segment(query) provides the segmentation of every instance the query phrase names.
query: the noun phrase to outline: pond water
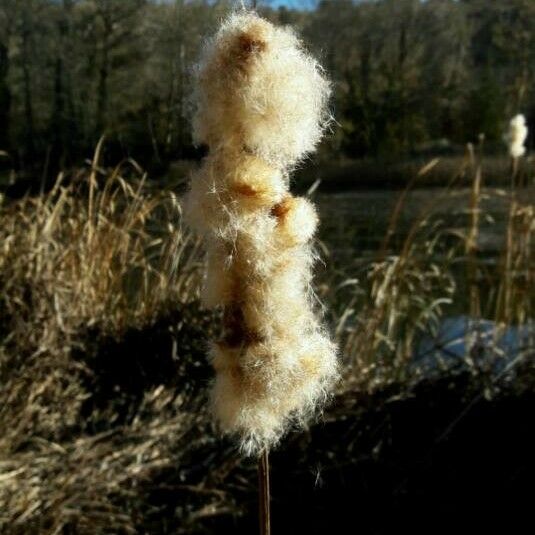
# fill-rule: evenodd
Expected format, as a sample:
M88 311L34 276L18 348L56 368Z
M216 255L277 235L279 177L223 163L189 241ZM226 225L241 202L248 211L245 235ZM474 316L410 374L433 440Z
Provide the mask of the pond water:
M506 353L510 362L520 356L520 346L533 350L533 323L528 327L510 327L495 340L487 340L497 325L491 321L474 323L465 315L469 307L470 296L463 238L470 223L471 213L470 209L471 193L470 189L457 189L446 192L437 188L413 190L406 195L386 252L397 255L411 229L422 217L428 216L431 222L439 222L438 228L445 231L444 235L447 245L459 244L457 261L449 265L455 280L456 292L451 304L443 309L445 316L432 335L430 329L414 350L419 366L424 364L433 370L439 361L455 367L466 353L467 332L475 332L477 341L489 362ZM322 254L326 267L317 274L335 277L329 281L357 280L360 287L365 286L370 264L380 257L384 240L389 228L392 215L402 192L398 191L374 190L315 195L321 219L319 239L324 246ZM482 296L495 296L501 269L501 263L509 214L510 194L502 190L489 188L482 191L480 209L480 221L477 258L480 268L477 283ZM535 187L517 192L517 200L523 204L535 204ZM423 257L423 261L440 265L445 248L438 247L432 255ZM494 299L485 297L481 302L490 305ZM347 295L337 294L337 298L345 303ZM492 309L485 306L482 310L483 315L490 313ZM452 357L446 360L443 353ZM523 342L529 337L529 344Z
M317 194L314 198L320 213L321 223L319 237L321 241L329 251L338 268L347 269L369 261L376 257L381 250L384 239L387 233L392 215L403 192L388 190L370 190ZM446 191L438 188L416 189L407 193L398 216L394 231L389 242L389 252L397 252L413 225L426 215L433 221L440 221L440 227L449 231L454 235L459 235L467 230L470 220L470 205L471 193L470 189L458 189ZM494 188L483 189L481 197L480 228L478 243L479 254L488 260L497 259L504 245L505 229L508 216L509 195L506 191ZM528 188L518 193L518 198L524 203L535 203L535 188Z

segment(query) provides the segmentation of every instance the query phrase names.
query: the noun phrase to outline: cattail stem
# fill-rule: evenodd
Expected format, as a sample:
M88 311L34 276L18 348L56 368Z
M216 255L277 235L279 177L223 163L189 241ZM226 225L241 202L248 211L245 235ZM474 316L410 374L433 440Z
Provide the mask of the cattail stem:
M269 466L269 451L266 447L263 451L260 457L258 466L259 486L259 511L260 535L270 535L271 531L270 504L270 489Z
M514 224L517 209L516 186L516 178L518 170L518 158L514 156L511 160L510 200L508 220L506 231L506 239L503 263L504 274L503 275L503 282L500 291L497 306L497 315L503 323L507 323L512 320L511 313L511 302L513 271Z
M482 170L481 163L479 163L474 176L471 195L470 206L471 219L465 244L465 250L467 258L467 281L469 285L470 305L470 315L471 319L479 318L481 313L480 306L480 299L478 283L478 257L477 252L480 222L480 213Z
M510 169L511 183L512 193L515 189L519 166L519 158L514 156L511 160Z

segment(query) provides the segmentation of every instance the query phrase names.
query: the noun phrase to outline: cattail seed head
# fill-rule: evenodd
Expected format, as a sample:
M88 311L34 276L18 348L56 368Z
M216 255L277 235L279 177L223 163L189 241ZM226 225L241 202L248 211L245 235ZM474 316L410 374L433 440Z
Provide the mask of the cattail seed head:
M314 259L310 243L318 223L317 212L308 200L291 196L287 171L316 146L328 122L327 102L330 88L317 62L306 53L297 37L289 30L277 28L254 14L238 14L228 19L207 46L197 71L196 108L194 131L197 142L207 144L210 152L193 178L185 203L186 221L206 240L207 266L203 294L204 305L223 308L223 334L211 347L211 356L216 375L212 396L213 409L221 428L238 436L243 451L251 455L277 443L292 422L303 422L327 396L330 386L337 376L336 348L315 314L310 286Z
M240 14L232 15L222 26L206 47L200 63L196 71L197 87L195 98L197 106L194 122L194 137L197 142L213 147L242 147L278 168L289 168L314 149L329 121L327 102L330 95L330 85L317 61L305 52L300 41L291 30L279 28L253 14Z
M526 151L525 144L528 134L528 129L524 115L519 114L512 118L509 124L509 129L505 137L506 142L508 145L510 156L515 159L524 155Z

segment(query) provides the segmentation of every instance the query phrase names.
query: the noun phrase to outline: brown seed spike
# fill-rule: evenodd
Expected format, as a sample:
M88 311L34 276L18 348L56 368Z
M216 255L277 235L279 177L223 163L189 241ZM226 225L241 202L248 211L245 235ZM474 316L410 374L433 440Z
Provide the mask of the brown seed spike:
M230 348L234 348L242 346L246 347L250 345L262 343L264 340L262 336L246 327L242 310L235 304L226 308L224 312L223 321L224 332L223 337L219 344Z
M262 40L246 32L239 35L238 40L238 46L241 59L246 60L254 54L264 51L266 47L266 43Z
M272 207L271 211L271 215L279 220L279 222L283 220L286 215L289 211L291 206L292 197L287 197L286 199Z
M257 195L257 191L251 186L247 184L237 184L232 188L234 192L246 197L254 197Z

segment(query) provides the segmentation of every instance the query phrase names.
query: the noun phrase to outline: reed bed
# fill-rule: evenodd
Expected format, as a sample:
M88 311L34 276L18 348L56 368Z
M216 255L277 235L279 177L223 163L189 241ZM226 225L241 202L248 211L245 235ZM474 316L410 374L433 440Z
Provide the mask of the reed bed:
M254 471L238 459L231 443L218 439L207 413L206 389L212 375L205 358L206 341L218 333L220 317L199 307L199 290L203 264L198 243L182 232L180 200L170 191L153 191L136 163L128 161L111 170L100 166L100 147L86 168L70 175L61 175L49 192L15 201L4 199L0 205L0 471L0 532L10 535L32 533L213 533L247 508L256 484ZM462 163L473 179L468 205L458 207L460 227L452 228L435 215L435 207L456 194L456 176L423 207L399 248L392 240L407 194L433 166L425 166L399 197L383 244L373 260L357 273L342 272L339 265L324 274L316 293L330 305L329 320L341 349L343 378L332 406L326 410L324 421L355 426L365 399L400 399L430 379L430 367L414 360L415 350L423 339L434 337L447 317L466 316L465 353L454 373L468 372L474 379L473 395L498 395L501 388L533 385L533 333L512 360L502 353L500 337L510 327L532 331L535 300L535 211L523 194L523 178L519 174L509 190L487 189L477 148ZM497 262L488 262L479 248L485 225L503 225L503 251ZM505 222L493 221L484 211L491 196L510 207ZM325 449L330 447L320 425L311 429ZM481 346L482 324L492 325L493 335ZM291 434L287 446L294 449L297 439L310 434ZM436 361L432 373L453 373Z
M150 191L145 182L146 177L134 162L126 162L111 170L98 168L100 146L90 167L71 176L60 175L50 191L35 197L29 196L2 208L0 267L4 316L18 323L9 332L18 337L17 344L30 344L39 353L54 348L83 325L101 324L110 330L119 331L126 326L145 322L169 304L191 300L196 292L198 264L197 245L180 229L181 209L178 199L172 192Z
M443 321L452 316L466 318L466 353L461 361L468 367L473 367L472 355L480 342L479 323L490 325L494 334L484 349L489 370L495 362L508 358L498 346L505 331L511 327L522 334L522 359L533 360L533 325L535 250L533 235L535 228L534 210L528 194L521 202L517 184L527 185L527 172L515 178L510 189L485 188L482 149L469 146L462 167L472 182L466 206L459 205L457 211L458 226L452 227L435 215L435 209L441 202L457 197L460 173L453 174L448 184L437 192L421 209L399 247L393 247L390 242L408 193L435 166L433 161L421 169L398 196L383 243L374 260L350 277L342 270L343 276L328 273L323 296L336 311L332 319L344 361L345 378L340 387L340 392L357 391L371 392L395 384L405 384L408 389L427 372L414 362L415 351L422 339L435 337ZM503 235L502 252L496 261L486 257L480 250L482 230L498 226ZM501 202L507 206L508 217L504 223L494 220L484 207L493 202Z
M113 169L103 169L99 163L100 145L88 167L68 176L61 174L49 192L0 205L0 311L0 531L12 533L64 533L66 528L76 533L135 533L137 528L132 506L126 505L147 480L156 477L170 467L181 467L184 454L198 451L207 440L198 432L209 425L201 404L195 408L184 377L193 376L202 350L199 331L210 332L213 318L201 312L192 313L187 304L197 299L200 279L198 244L181 230L181 204L172 192L150 190L144 174L134 162L125 162ZM219 511L220 493L200 490L199 511L209 504L214 515ZM151 359L170 374L147 383ZM132 385L132 367L138 367L138 381L145 381L141 390ZM113 347L103 363L98 358L104 347ZM114 341L135 337L125 348ZM178 316L178 320L161 322L160 317ZM144 503L145 516L151 516L150 503ZM199 512L193 506L182 515ZM193 343L189 333L197 333Z

